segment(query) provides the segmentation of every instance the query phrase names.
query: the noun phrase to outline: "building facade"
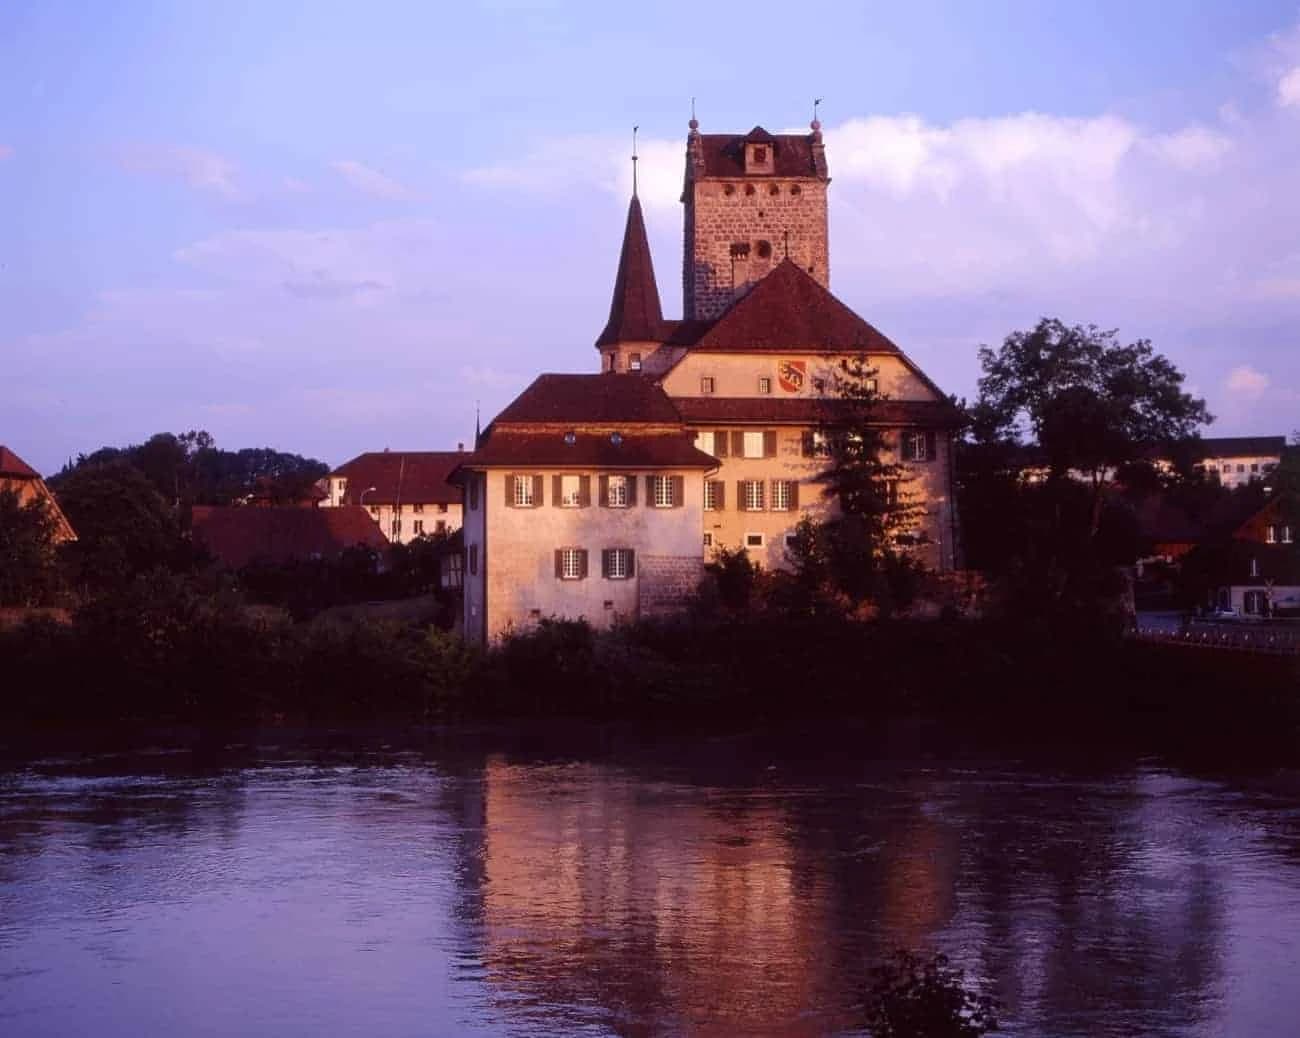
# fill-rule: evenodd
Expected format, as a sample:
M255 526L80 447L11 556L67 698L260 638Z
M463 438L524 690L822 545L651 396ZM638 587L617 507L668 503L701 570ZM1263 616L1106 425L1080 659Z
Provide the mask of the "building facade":
M367 509L391 543L407 543L423 535L449 535L462 526L463 510L460 488L446 482L450 473L465 456L463 451L385 451L361 454L333 471L323 481L324 497L320 507L359 506Z
M951 570L958 560L958 522L953 500L951 445L961 415L937 386L898 346L831 294L827 199L830 180L818 122L807 135L771 135L758 126L745 135L704 135L694 119L687 140L684 203L683 319L664 319L639 198L632 194L607 323L597 339L599 376L543 375L493 421L452 478L465 488L465 631L473 640L490 640L545 616L582 616L598 624L672 608L696 588L705 561L717 548L743 549L767 568L787 565L786 546L801 518L835 510L816 478L828 467L820 435L850 406L841 393L842 373L865 365L879 397L869 411L886 440L886 462L899 462L905 473L898 490L920 508L910 548L933 570Z
M58 544L76 539L76 534L40 474L7 447L0 445L0 491L8 490L15 494L20 505L26 505L34 501L42 501L55 523L55 539Z

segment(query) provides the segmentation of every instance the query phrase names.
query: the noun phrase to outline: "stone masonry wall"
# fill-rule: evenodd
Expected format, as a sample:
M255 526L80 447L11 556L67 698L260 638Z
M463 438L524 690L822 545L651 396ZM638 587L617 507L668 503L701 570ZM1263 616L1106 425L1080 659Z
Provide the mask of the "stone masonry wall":
M696 593L704 574L704 564L701 556L663 556L645 555L638 558L639 592L638 612L641 618L671 615L680 612L688 598Z
M683 287L686 318L713 319L786 257L786 232L789 234L789 257L829 289L829 257L827 203L827 183L814 178L742 177L701 179L688 187L685 216ZM735 258L734 285L732 245L748 246L748 256Z

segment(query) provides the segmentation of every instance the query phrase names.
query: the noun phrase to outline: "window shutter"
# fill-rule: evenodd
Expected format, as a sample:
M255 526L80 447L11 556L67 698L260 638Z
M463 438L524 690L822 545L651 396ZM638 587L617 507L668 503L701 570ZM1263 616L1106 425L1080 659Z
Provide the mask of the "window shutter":
M602 557L602 577L609 580L611 569L611 549L603 549L601 553Z
M627 557L627 565L626 574L629 579L636 576L635 559L635 550L631 549L626 549Z
M927 430L925 434L926 452L926 460L935 461L937 457L937 451L936 434L934 430Z
M721 511L725 509L725 491L726 485L724 480L718 480L713 483L715 488L714 497L715 510Z
M737 480L737 511L747 511L747 504L745 494L745 480Z
M539 507L543 505L544 501L544 477L540 474L533 475L534 493L534 507Z
M915 461L912 436L909 431L905 430L901 432L899 440L899 455L901 461Z
M515 483L517 476L514 472L506 475L505 490L505 503L507 507L515 507L515 502L514 493Z
M588 575L588 553L586 549L579 549L578 554L580 579L585 579Z
M682 506L684 502L684 477L680 475L671 476L672 506L676 508Z
M732 455L736 457L744 457L744 434L743 430L733 430L731 433L731 441Z
M729 435L726 430L716 430L714 433L714 449L713 453L715 457L722 458L728 456Z
M625 476L627 492L627 503L629 507L637 505L637 479L633 474Z
M554 561L555 577L560 580L563 576L563 562L561 549L555 549L554 554Z
M764 457L769 458L775 457L777 452L777 434L775 430L765 430L763 433L763 447Z
M608 493L609 477L605 474L598 475L598 503L599 507L608 507L609 500Z
M562 497L562 476L558 474L552 476L552 504L555 508L560 506Z
M796 480L791 480L789 486L790 490L789 495L789 511L797 511L799 508L799 495L800 483Z
M647 507L653 507L654 501L654 477L651 475L645 475L645 489L646 487L645 503Z
M579 505L584 508L590 507L591 501L591 476L583 474L579 478Z
M811 430L804 430L801 436L801 453L803 457L812 457L815 451L814 434Z

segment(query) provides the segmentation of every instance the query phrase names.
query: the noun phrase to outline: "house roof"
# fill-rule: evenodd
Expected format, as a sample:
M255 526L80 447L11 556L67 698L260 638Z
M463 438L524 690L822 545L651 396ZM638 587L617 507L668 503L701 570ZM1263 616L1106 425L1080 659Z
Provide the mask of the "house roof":
M699 138L704 167L703 175L711 177L741 177L746 176L744 150L745 143L769 143L773 151L773 175L783 177L814 177L827 178L823 160L819 168L811 134L801 135L773 135L756 126L749 134L700 134Z
M613 374L581 375L580 374L541 374L493 420L492 426L535 423L561 423L606 425L655 424L680 425L680 417L662 389L651 380L633 375Z
M1204 438L1200 440L1203 458L1243 457L1250 456L1281 456L1286 446L1286 436L1253 436L1243 437Z
M353 504L358 503L361 494L365 492L365 504L421 503L444 504L461 503L461 490L446 483L448 475L466 454L458 451L384 451L363 453L331 472L329 476L347 478L345 502Z
M633 341L659 341L663 334L663 316L641 206L635 193L630 202L608 321L596 342L597 346Z
M895 344L833 295L820 283L787 257L689 344L693 350L746 351L813 349L829 352L900 353Z
M195 540L226 566L238 570L257 560L284 562L291 559L332 558L351 546L361 545L378 550L387 550L388 543L377 523L364 508L355 506L321 509L286 507L236 507L194 506L192 514L192 533Z
M570 443L562 432L546 432L494 431L482 447L462 459L461 469L510 467L576 469L714 469L719 464L713 457L695 448L689 435L683 432L651 434L603 434L574 432Z
M40 474L26 463L15 453L5 446L0 445L0 476L25 479L40 478Z
M734 398L705 396L675 398L673 402L685 422L692 424L713 424L763 422L779 424L815 425L836 420L852 410L854 403L841 400L807 397L788 398L772 397ZM960 411L947 401L881 400L873 406L873 421L882 425L957 426L964 420Z

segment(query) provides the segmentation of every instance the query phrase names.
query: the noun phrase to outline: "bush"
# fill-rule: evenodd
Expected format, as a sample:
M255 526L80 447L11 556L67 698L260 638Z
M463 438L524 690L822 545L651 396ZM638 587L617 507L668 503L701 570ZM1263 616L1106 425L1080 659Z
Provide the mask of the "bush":
M873 983L866 1000L867 1027L873 1038L979 1038L998 1028L993 998L975 993L965 985L962 971L952 966L947 957L940 953L926 960L913 953L899 951L887 962L873 970Z

